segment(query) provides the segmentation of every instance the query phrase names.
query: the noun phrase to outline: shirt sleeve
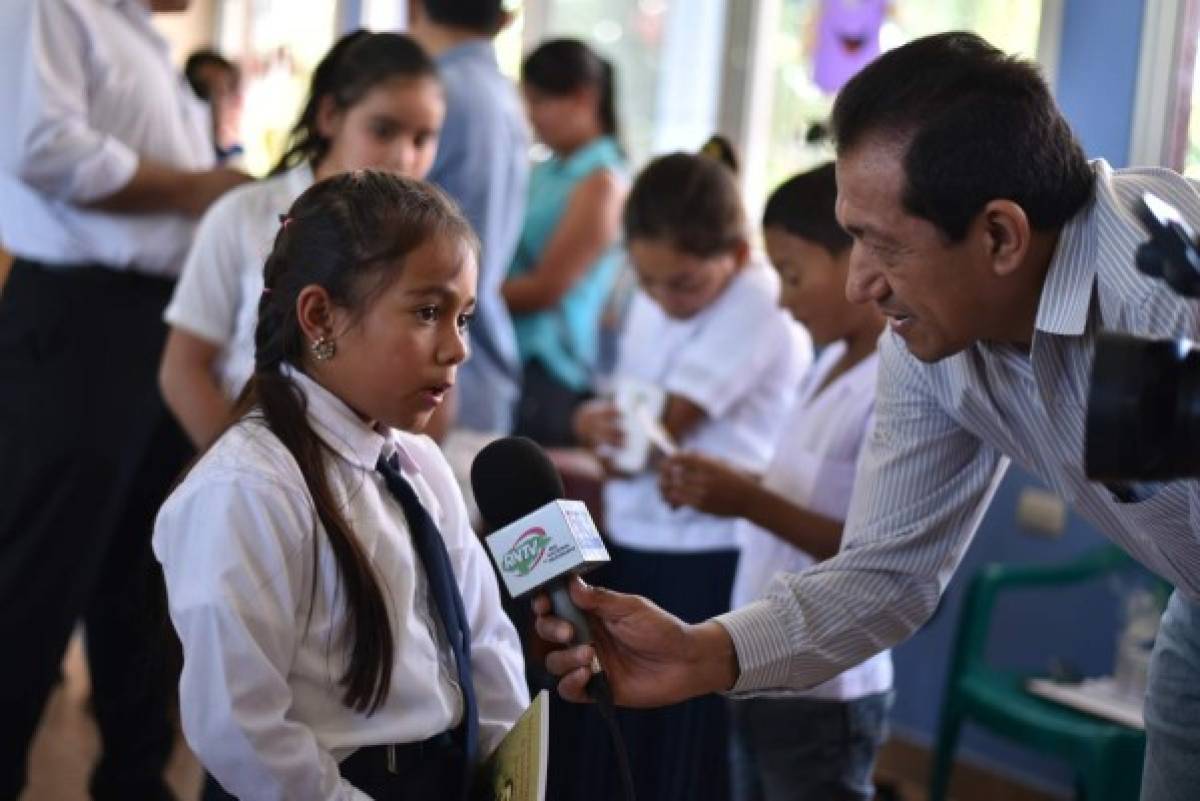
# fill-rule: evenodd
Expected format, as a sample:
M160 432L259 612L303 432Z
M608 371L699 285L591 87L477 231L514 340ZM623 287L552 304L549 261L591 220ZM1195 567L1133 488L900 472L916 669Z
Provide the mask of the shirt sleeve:
M240 476L198 485L166 503L156 523L155 550L165 570L171 619L183 645L184 665L180 683L182 723L187 742L207 769L234 797L284 801L370 801L368 797L341 778L336 759L319 745L312 730L288 717L293 697L287 678L302 624L299 619L311 573L307 536L296 535L314 531L315 521L306 497L260 479Z
M137 153L114 137L94 129L89 122L88 86L100 77L88 74L89 39L94 36L71 2L29 2L29 36L15 38L27 51L23 56L9 55L5 63L19 65L15 118L5 123L15 126L17 146L12 171L26 184L50 198L81 205L109 196L130 182L140 161Z
M712 418L721 417L752 389L760 385L763 371L780 363L780 351L791 347L792 324L784 311L763 299L748 297L740 291L743 287L733 286L727 291L742 295L719 299L720 307L692 342L682 349L664 380L665 392L686 398L699 406Z
M890 333L881 341L881 362L873 432L869 434L858 472L840 554L797 574L780 574L763 600L716 618L731 633L741 672L733 693L775 689L806 689L816 685L906 638L927 620L966 549L1006 469L1007 459L956 424L925 391L926 375Z
M222 197L205 213L198 227L171 301L164 313L165 320L173 326L187 331L215 345L226 347L234 340L239 309L247 300L243 298L241 277L248 261L257 257L246 250L252 245L241 236L245 193L260 187L252 185Z
M427 446L422 452L422 472L438 499L444 518L440 523L462 596L471 635L471 665L479 712L481 756L486 758L499 744L529 704L522 650L516 630L502 608L498 582L483 545L470 525L468 512L449 465L432 441L424 440Z

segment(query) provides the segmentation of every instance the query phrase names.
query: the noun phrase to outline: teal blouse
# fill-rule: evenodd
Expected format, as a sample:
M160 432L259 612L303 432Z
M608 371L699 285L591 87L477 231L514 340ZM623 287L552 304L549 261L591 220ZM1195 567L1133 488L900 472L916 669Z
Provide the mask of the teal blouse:
M561 383L577 391L587 390L598 358L600 318L621 262L620 246L614 244L601 255L553 308L513 317L519 351L523 365L536 358ZM566 158L553 157L533 168L530 177L526 212L522 231L508 275L514 277L530 271L536 264L553 232L560 222L572 194L580 182L600 168L624 174L627 167L620 149L613 137L604 136L594 140Z

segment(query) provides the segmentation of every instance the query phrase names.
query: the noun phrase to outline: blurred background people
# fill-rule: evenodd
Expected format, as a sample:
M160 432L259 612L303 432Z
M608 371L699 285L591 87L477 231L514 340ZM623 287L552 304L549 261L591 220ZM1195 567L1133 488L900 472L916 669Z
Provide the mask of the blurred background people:
M187 0L97 3L80 0L10 0L0 6L0 202L0 237L16 259L0 300L0 552L0 641L7 643L0 702L0 798L16 798L25 782L27 750L75 624L83 619L102 753L90 779L93 799L170 799L162 774L173 740L161 623L148 612L162 593L162 577L149 548L153 516L191 448L161 400L155 377L166 330L161 318L193 234L194 220L222 193L248 179L240 172L213 167L214 155L207 115L168 59L169 48L151 23L151 11L182 11Z
M574 443L570 420L577 406L591 393L599 352L600 318L621 263L619 240L620 215L626 191L626 165L619 138L612 65L579 40L559 39L543 43L524 59L520 85L535 135L553 154L532 169L523 228L502 294L513 317L524 377L514 432L551 446Z
M240 165L244 150L241 139L241 125L243 98L240 70L237 66L212 49L202 49L191 54L185 62L184 72L189 84L197 96L209 104L212 120L213 141L218 163L232 165Z
M521 231L528 175L528 134L520 102L513 84L500 72L492 41L509 19L503 0L408 0L408 31L437 62L445 90L446 117L438 154L427 179L444 189L460 206L482 242L476 307L470 328L471 355L459 373L454 395L456 426L487 434L510 433L520 388L520 365L512 320L499 292Z
M424 178L433 162L446 105L435 65L416 42L403 34L357 32L341 37L314 71L310 91L286 150L269 178L231 193L212 208L202 221L165 319L171 326L162 361L160 379L165 399L197 447L210 445L227 423L234 402L253 370L255 329L263 286L263 263L280 228L280 214L315 181L346 171L378 167L411 178Z

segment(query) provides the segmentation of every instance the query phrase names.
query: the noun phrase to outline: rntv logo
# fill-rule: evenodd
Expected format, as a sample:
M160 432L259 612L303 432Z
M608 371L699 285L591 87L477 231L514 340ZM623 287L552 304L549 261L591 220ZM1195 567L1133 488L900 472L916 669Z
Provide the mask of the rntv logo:
M519 577L527 576L541 561L551 540L542 527L534 527L523 533L503 556L501 562L501 569L506 572L513 573Z

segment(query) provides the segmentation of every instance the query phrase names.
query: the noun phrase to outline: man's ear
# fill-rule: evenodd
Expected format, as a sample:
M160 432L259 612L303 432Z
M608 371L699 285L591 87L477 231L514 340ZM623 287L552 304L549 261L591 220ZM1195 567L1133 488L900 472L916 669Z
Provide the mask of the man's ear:
M1032 231L1028 218L1021 206L1009 200L993 200L986 204L980 216L980 223L983 228L983 243L995 274L1001 277L1011 274L1017 270L1024 261L1030 247Z

